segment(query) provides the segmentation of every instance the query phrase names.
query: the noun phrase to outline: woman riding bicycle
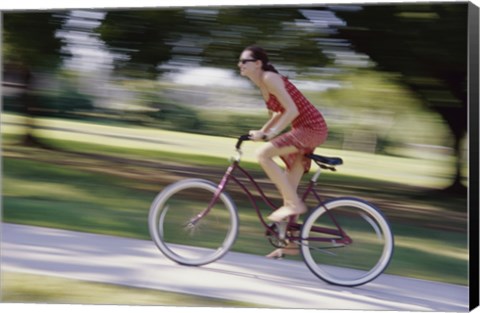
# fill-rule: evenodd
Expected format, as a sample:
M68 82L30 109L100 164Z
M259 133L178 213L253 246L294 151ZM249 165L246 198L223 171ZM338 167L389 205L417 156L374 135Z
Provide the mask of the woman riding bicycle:
M248 77L260 90L269 110L271 117L260 130L253 130L249 133L253 141L269 141L257 151L258 161L268 176L276 186L283 198L283 205L267 217L274 222L281 222L287 218L305 213L308 210L296 192L302 176L310 169L311 161L305 154L311 154L315 148L326 140L328 131L325 121L322 115L288 79L280 74L270 63L266 52L258 46L248 46L241 54L238 65L242 76ZM272 159L278 156L283 160L286 166L286 171L282 170ZM282 255L285 251L278 249L266 257L277 257ZM292 126L288 132L280 134L287 126Z

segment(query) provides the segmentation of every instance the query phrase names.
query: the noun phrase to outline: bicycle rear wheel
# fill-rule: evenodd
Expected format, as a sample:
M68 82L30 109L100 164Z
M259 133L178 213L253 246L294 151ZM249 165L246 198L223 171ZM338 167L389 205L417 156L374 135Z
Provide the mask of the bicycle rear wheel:
M383 272L390 262L393 253L394 239L388 223L383 215L376 207L362 200L351 198L339 198L322 204L307 217L301 231L302 241L300 246L304 260L310 270L321 279L331 284L353 287L364 284L374 279ZM338 232L339 228L344 231L343 235Z
M170 259L180 264L197 266L213 262L227 253L235 241L238 231L238 217L235 205L229 196L222 192L212 207L202 218L194 219L200 214L206 210L212 200L217 189L216 185L206 180L196 179L186 179L168 186L155 199L150 209L149 218L149 228L152 239L160 250Z

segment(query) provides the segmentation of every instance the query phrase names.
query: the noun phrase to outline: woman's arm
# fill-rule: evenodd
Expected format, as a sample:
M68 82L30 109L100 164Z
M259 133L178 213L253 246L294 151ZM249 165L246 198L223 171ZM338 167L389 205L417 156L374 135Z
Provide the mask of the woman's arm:
M275 96L285 110L282 113L278 112L273 112L272 116L268 122L263 126L261 130L249 132L253 140L261 140L270 139L274 137L292 123L293 120L298 116L299 112L295 104L285 87L283 79L280 75L274 73L266 72L263 78L263 82L267 89L267 91Z
M271 117L260 130L260 131L264 133L268 132L271 128L275 128L276 123L277 123L279 118L281 117L281 113L279 112L268 111L270 112Z
M271 73L266 73L263 80L266 87L268 91L276 97L284 109L285 109L283 113L280 113L272 118L268 123L268 128L262 128L268 139L272 138L283 130L292 123L293 120L298 116L299 112L294 102L291 97L288 93L285 87L284 82L281 76L277 74Z
M251 130L249 133L251 137L252 140L257 141L264 140L264 135L272 131L272 129L276 129L275 126L277 123L282 114L278 112L269 111L270 117L270 118L264 125L260 130Z

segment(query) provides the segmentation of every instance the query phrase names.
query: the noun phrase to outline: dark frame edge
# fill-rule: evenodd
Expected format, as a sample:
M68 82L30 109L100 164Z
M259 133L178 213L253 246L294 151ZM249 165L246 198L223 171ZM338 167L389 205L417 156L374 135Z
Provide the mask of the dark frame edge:
M468 54L469 58L468 62L469 66L468 70L469 74L468 80L469 84L468 88L469 106L469 199L469 233L469 247L470 251L469 270L469 309L473 310L479 306L479 264L480 260L479 255L479 135L480 137L479 128L479 27L479 7L469 1L468 14Z

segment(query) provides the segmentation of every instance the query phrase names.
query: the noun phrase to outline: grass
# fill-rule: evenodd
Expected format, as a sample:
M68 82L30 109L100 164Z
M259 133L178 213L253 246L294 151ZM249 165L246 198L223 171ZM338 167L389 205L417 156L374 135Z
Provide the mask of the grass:
M148 209L155 193L146 191L134 190L132 185L126 186L125 181L113 180L111 176L70 169L50 164L44 164L33 161L4 158L3 163L4 173L3 196L4 220L24 224L29 224L82 231L87 231L146 239L149 235L145 227L148 215Z
M112 155L132 155L167 160L178 160L178 156L187 163L216 165L223 164L228 164L228 157L233 154L235 138L229 138L177 132L141 127L128 127L110 126L51 118L38 118L36 123L35 135L47 142L54 141L56 145L77 151L89 151L88 147L95 144L95 151ZM344 159L345 163L338 175L343 176L368 178L389 182L407 184L413 186L435 188L447 186L454 171L454 159L447 155L439 155L434 158L409 158L380 155L343 150L339 151L330 149L320 148L317 152L327 155L339 155ZM24 117L8 114L2 114L2 134L18 135L23 133ZM249 143L243 146L243 160L245 164L255 163L254 151L258 147L258 143Z
M147 226L148 210L156 192L137 190L135 181L120 180L114 176L94 173L28 160L4 158L3 206L4 220L8 222L34 225L144 239L149 239ZM392 226L396 239L396 248L393 260L387 271L388 273L460 284L467 284L467 270L468 260L466 234L457 232L412 226L401 221L392 221ZM273 249L264 236L264 231L258 222L253 210L240 200L235 202L239 205L240 227L240 234L234 247L235 251L262 255Z
M198 307L260 307L256 304L250 304L242 302L211 298L171 292L129 287L95 282L91 282L34 274L30 274L11 272L2 272L2 291L1 302L6 303L38 303L61 304L118 305L147 305L176 306L181 305L185 307L193 306Z
M41 140L53 146L58 150L33 149L14 145L20 131L13 126L2 127L3 149L3 217L6 222L44 226L143 239L149 239L147 225L148 209L156 194L167 184L190 174L217 181L229 163L227 157L235 139L149 130L132 129L44 119L39 122L62 129L38 131ZM322 175L322 186L328 194L339 196L345 195L366 198L378 204L390 219L396 242L394 257L386 273L466 285L468 278L468 256L466 226L466 199L435 194L426 197L423 191L444 184L448 170L439 168L449 163L446 159L435 160L396 158L341 151L347 162L338 173ZM264 236L264 231L248 202L237 194L232 192L240 217L240 233L234 247L235 251L262 255L268 253L272 248ZM254 144L248 143L245 147L243 167L260 174L260 169L252 158ZM148 140L137 143L131 137L147 135ZM184 170L184 174L164 170L164 166ZM14 120L19 118L2 115L2 120ZM327 150L325 154L335 155L340 152ZM369 164L374 164L379 170L369 170Z

